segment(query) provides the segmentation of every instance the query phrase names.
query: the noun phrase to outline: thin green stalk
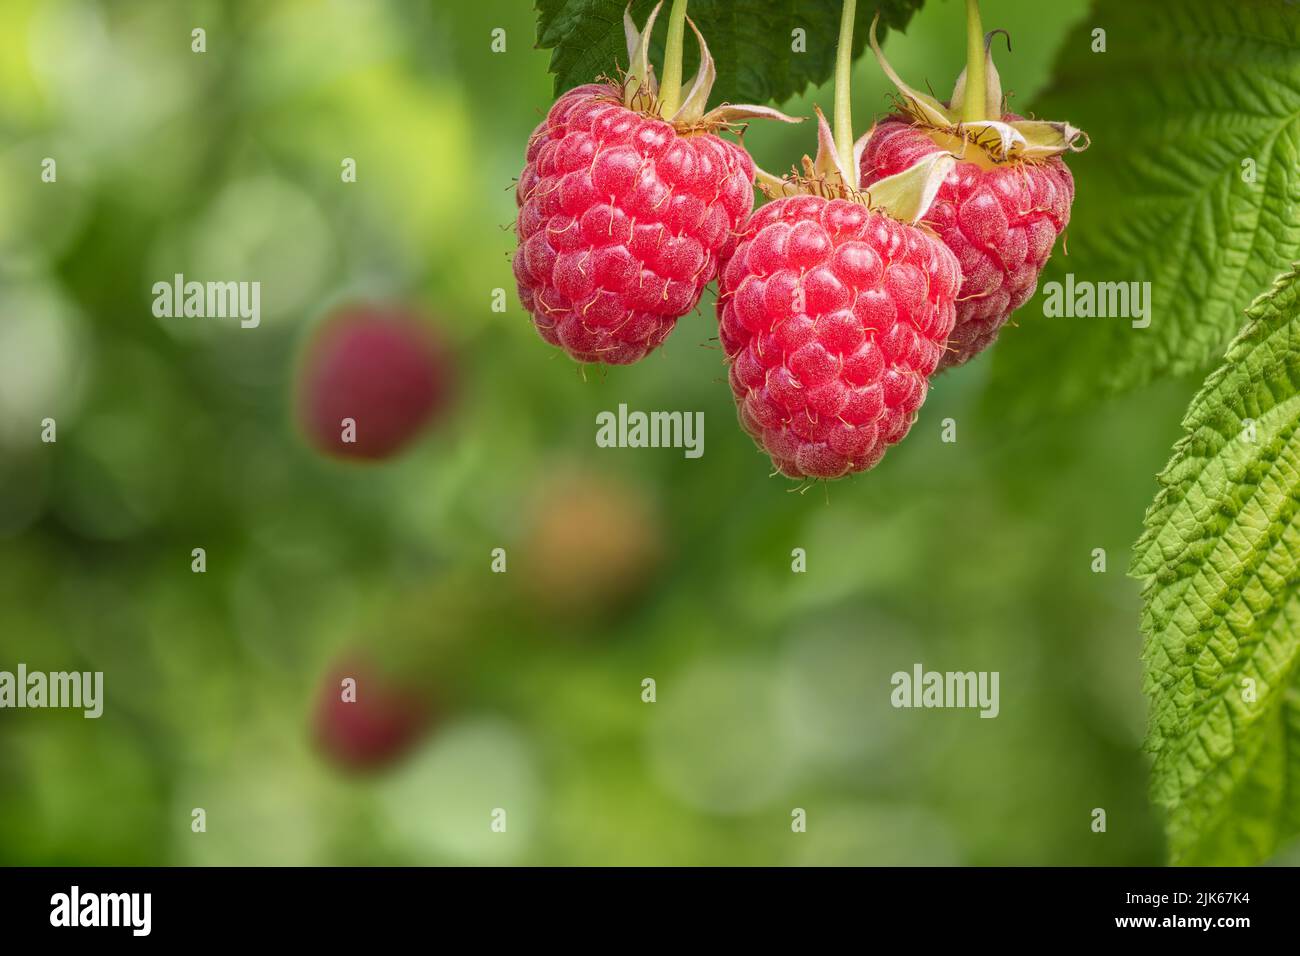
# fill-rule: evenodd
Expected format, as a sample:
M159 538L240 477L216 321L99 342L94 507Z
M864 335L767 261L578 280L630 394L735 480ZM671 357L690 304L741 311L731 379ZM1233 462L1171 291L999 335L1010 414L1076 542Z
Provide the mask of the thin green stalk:
M988 119L985 115L986 78L984 37L978 4L978 0L967 0L967 60L965 93L962 108L962 121L968 123Z
M660 86L661 116L670 117L677 111L681 104L681 90L683 66L683 53L687 0L673 0L670 11L665 48L664 66Z
M833 137L841 166L847 173L853 168L853 129L851 107L851 83L852 49L856 0L844 0L836 56L834 120Z

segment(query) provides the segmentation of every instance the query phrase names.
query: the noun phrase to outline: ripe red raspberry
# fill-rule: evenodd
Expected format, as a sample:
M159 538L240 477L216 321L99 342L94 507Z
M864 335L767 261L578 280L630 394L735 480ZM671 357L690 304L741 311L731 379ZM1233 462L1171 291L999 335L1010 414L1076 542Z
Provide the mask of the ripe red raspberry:
M958 367L993 342L1010 315L1034 295L1040 273L1050 257L1055 241L1068 224L1074 193L1073 177L1059 157L996 163L988 160L960 162L946 179L924 220L956 255L964 277L958 298L956 324L939 368ZM860 166L865 187L911 166L926 155L946 150L925 130L906 118L894 117L878 125L868 141ZM1022 119L1011 113L1002 117L1008 124ZM983 152L972 144L971 153Z
M371 770L390 764L412 748L428 727L431 719L431 707L423 693L401 684L379 672L374 666L354 658L342 662L329 673L321 689L314 716L313 730L317 744L325 756L343 768L355 771ZM349 678L356 683L345 689L344 682Z
M705 287L716 275L719 256L753 205L754 163L743 149L710 133L682 136L668 123L623 107L617 86L587 85L563 95L533 134L516 196L520 208L514 266L520 297L543 338L580 361L625 364L637 361L662 343L680 317L694 309Z
M903 115L890 118L876 126L860 156L860 177L866 188L938 152L950 153L961 160L944 181L923 222L935 230L956 255L963 273L954 329L939 369L961 365L993 342L1012 313L1034 295L1040 273L1050 256L1056 239L1068 224L1074 195L1074 180L1060 156L1086 147L1086 135L1067 123L1027 120L1005 109L1000 79L991 57L990 42L996 30L983 37L977 2L968 0L968 63L946 104L905 84L887 63L877 43L874 22L869 40L881 66L900 92Z
M335 311L311 337L302 360L298 384L298 416L308 440L321 452L338 457L375 460L393 456L448 405L453 384L449 358L425 321L404 307L388 305L354 305Z
M752 209L755 165L745 150L711 132L748 117L791 119L768 107L728 105L704 112L715 71L707 47L696 29L702 64L684 99L680 94L680 30L677 35L676 77L658 86L648 62L648 45L658 5L641 32L625 13L631 68L626 84L588 84L563 94L531 136L516 193L518 246L512 263L520 298L545 342L562 347L575 361L630 364L660 346L679 318L694 309L733 241L732 235ZM684 8L677 4L673 13L684 17Z
M921 230L850 201L805 195L771 201L749 218L719 282L719 313L722 341L730 366L730 380L742 425L787 477L835 478L874 467L887 449L907 435L956 318L954 300L961 278L956 258L941 242Z

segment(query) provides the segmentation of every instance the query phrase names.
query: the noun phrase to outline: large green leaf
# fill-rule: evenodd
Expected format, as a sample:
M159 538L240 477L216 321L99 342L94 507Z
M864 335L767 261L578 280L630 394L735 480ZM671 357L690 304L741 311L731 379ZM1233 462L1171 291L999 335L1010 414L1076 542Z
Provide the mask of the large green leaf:
M716 63L717 77L711 102L754 103L783 102L811 85L818 85L832 77L841 9L841 0L690 0L688 14L703 34ZM627 0L538 0L538 47L553 50L550 68L555 77L556 93L628 67L623 18ZM854 57L864 51L869 24L876 8L881 9L882 25L902 29L925 0L884 0L878 3L860 3L854 31ZM652 62L662 64L669 0L656 23ZM632 16L641 27L657 0L634 0ZM688 30L684 63L688 77L699 60ZM794 29L803 29L806 51L797 52L792 49Z
M1132 573L1144 581L1145 684L1152 703L1148 744L1154 755L1152 798L1166 809L1171 860L1191 864L1246 864L1266 859L1283 839L1300 833L1300 484L1300 277L1292 270L1250 308L1248 325L1231 345L1224 364L1210 376L1192 402L1183 423L1186 433L1177 444L1135 550Z
M1005 331L994 353L995 400L1031 410L1080 404L1163 377L1206 369L1238 330L1241 312L1300 251L1300 7L1277 0L1183 0L1167 3L1097 0L1092 11L1068 38L1059 55L1050 90L1032 103L1016 105L1046 119L1068 120L1091 134L1092 148L1068 159L1078 187L1066 257L1059 246L1036 295L1016 317L1019 327ZM1152 298L1149 328L1135 328L1128 318L1045 318L1043 285L1068 273L1092 282L1150 281ZM1095 29L1105 30L1106 52L1092 52Z

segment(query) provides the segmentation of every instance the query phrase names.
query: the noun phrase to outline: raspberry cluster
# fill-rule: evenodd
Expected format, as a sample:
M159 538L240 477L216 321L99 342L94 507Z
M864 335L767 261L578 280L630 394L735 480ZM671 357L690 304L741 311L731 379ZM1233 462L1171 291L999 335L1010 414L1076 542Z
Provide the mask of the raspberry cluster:
M962 364L991 344L1011 315L1032 296L1058 237L1069 222L1075 184L1061 156L1087 147L1086 135L1068 123L1028 119L1008 112L991 52L993 33L983 33L976 0L967 0L967 62L947 103L907 85L882 56L873 22L868 37L881 67L899 91L898 112L854 140L850 91L856 0L844 0L836 58L834 129L818 109L818 154L781 179L759 170L743 147L714 135L749 117L792 119L764 106L705 107L716 70L699 30L700 67L689 86L680 83L686 0L674 0L661 85L648 61L657 5L640 31L625 12L630 69L623 84L583 85L561 96L530 138L518 189L518 246L513 262L520 298L542 337L577 360L627 365L657 348L717 275L719 329L740 424L784 476L830 480L871 468L908 433L936 372ZM771 202L751 214L755 176Z

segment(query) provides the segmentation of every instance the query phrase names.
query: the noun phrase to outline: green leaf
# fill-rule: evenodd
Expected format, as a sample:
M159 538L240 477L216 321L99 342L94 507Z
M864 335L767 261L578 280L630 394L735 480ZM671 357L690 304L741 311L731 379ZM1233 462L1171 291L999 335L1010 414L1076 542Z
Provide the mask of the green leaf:
M1059 244L1039 289L995 348L993 396L1000 405L1013 393L1021 409L1078 405L1164 377L1202 371L1219 356L1237 328L1241 312L1300 251L1300 8L1275 0L1181 0L1176 4L1097 0L1091 13L1068 38L1057 59L1051 89L1032 103L1011 106L1048 119L1069 121L1091 135L1091 149L1067 159L1076 179L1076 199L1065 256ZM1150 327L1134 328L1129 318L1045 318L1043 285L1067 274L1092 282L1151 282ZM1093 52L1094 29L1105 29L1106 52Z
M840 0L689 0L688 13L702 33L717 64L717 77L711 103L751 103L784 102L810 85L819 85L832 77L841 7ZM623 18L626 0L538 0L538 47L553 50L550 70L554 74L556 94L604 75L614 77L628 67ZM902 29L925 0L884 0L877 4L862 4L855 22L854 58L864 51L873 9L879 6L882 25ZM658 68L662 63L669 0L656 26L651 58ZM643 25L656 0L634 0L632 15L638 26ZM698 53L690 39L686 43L684 75L691 76L698 62ZM804 30L805 52L792 51L794 29Z
M1131 573L1144 582L1145 688L1152 703L1147 745L1154 754L1152 798L1165 809L1171 859L1174 863L1231 865L1257 863L1271 855L1282 840L1300 833L1300 500L1300 275L1292 270L1250 307L1248 325L1231 345L1224 364L1209 376L1182 421L1185 431L1159 480L1161 488L1145 519L1145 530L1136 546Z

